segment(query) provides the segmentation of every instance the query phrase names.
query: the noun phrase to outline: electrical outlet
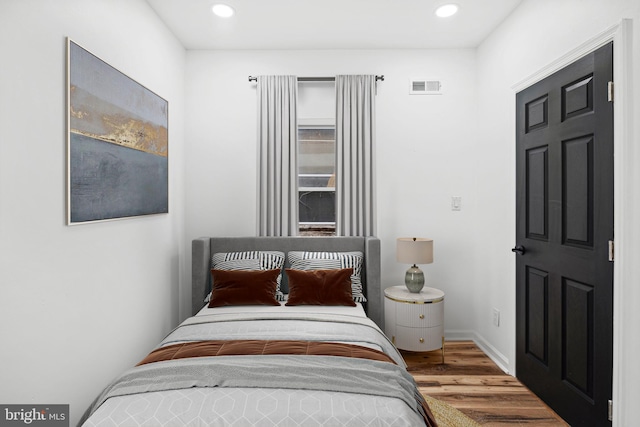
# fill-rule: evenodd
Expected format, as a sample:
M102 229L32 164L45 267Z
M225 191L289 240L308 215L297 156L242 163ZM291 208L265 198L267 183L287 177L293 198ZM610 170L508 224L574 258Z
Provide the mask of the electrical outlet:
M493 322L494 326L499 327L500 325L500 312L498 309L494 308L493 311Z

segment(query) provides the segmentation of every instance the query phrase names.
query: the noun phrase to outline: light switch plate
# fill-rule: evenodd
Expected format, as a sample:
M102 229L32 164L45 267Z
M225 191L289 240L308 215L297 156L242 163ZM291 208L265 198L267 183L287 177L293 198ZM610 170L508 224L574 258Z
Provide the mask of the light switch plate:
M461 210L462 198L459 196L455 196L451 197L451 210L454 211L459 211Z

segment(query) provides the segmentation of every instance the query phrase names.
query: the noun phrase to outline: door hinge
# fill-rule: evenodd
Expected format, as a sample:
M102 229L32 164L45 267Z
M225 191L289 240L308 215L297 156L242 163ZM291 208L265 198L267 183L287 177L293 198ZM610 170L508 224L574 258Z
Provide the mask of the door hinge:
M608 243L608 260L611 262L613 262L615 258L614 255L614 242L613 240L609 240Z
M609 81L608 84L608 102L613 102L614 100L614 83L613 81Z
M608 400L608 419L609 421L613 421L613 402L612 400Z

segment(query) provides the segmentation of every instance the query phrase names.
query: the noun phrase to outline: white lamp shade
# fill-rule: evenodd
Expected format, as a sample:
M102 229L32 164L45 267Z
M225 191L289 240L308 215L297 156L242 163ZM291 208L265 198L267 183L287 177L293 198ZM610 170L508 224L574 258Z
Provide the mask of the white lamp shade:
M428 264L433 262L433 240L424 238L397 238L397 249L396 253L398 262L406 264Z

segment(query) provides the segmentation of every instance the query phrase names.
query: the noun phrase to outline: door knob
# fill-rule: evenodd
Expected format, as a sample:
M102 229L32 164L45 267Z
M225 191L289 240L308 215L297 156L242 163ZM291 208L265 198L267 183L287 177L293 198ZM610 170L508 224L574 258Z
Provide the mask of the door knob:
M517 246L511 249L511 251L519 255L521 255L525 254L526 251L524 247L520 245L517 245Z

